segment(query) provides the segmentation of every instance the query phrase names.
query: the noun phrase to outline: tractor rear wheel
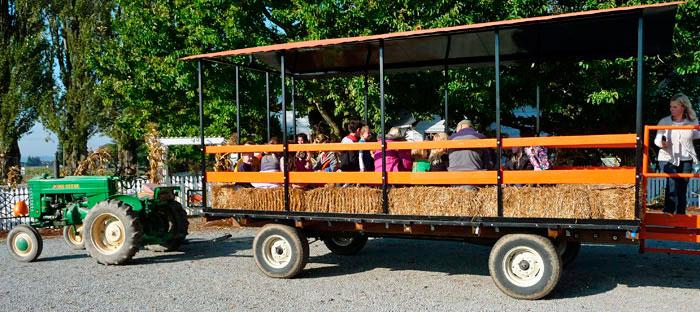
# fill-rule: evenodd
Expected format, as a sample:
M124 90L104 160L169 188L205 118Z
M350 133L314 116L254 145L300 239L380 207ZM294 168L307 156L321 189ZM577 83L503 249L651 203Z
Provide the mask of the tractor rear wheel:
M150 216L146 218L144 225L144 231L148 236L165 239L163 242L156 244L149 244L145 246L146 249L157 252L173 251L177 250L184 241L188 233L189 222L187 218L187 213L177 201L170 201L168 204L155 207Z
M25 224L20 224L13 228L8 234L7 241L8 249L15 260L22 262L33 262L39 257L43 249L43 241L41 236L35 228Z
M98 263L109 265L116 265L123 264L131 260L141 245L143 234L142 228L136 212L128 205L120 201L112 200L97 203L88 213L84 221L83 235L86 250L90 256L96 259Z
M64 226L63 230L63 234L64 240L69 247L74 250L83 250L85 249L82 232L83 228L83 224L79 225L74 225Z

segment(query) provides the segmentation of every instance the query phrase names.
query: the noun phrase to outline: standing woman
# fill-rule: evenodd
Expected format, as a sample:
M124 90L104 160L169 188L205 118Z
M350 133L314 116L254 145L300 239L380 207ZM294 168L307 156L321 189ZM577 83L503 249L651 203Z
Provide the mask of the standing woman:
M680 130L669 129L665 130L659 130L656 135L654 142L660 149L657 159L662 172L667 173L692 173L693 164L698 164L698 158L693 145L693 140L700 137L700 132L695 130ZM679 92L671 98L669 107L671 115L663 118L659 121L658 125L663 126L675 126L698 125L697 117L687 96ZM689 179L683 178L668 178L666 183L664 209L665 213L685 214L687 203L686 196L687 186Z

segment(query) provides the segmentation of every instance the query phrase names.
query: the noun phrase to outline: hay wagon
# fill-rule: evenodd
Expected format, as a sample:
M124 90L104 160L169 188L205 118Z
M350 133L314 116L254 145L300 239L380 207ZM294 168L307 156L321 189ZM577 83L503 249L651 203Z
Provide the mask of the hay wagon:
M488 261L490 273L497 286L511 297L537 300L550 293L558 283L561 272L576 256L583 243L639 244L641 252L648 251L699 254L694 250L645 248L644 241L650 239L698 242L699 219L695 216L673 216L647 212L644 198L646 177L668 177L664 174L648 173L648 136L655 126L644 127L642 120L643 57L669 53L678 2L673 2L477 24L358 37L320 40L256 47L190 56L183 59L198 61L200 130L202 141L202 156L204 212L208 219L233 218L242 226L262 227L252 243L257 266L270 277L290 278L302 271L309 258L307 237L321 238L332 252L342 255L359 253L370 237L393 237L459 240L493 245ZM282 113L287 111L287 87L291 85L291 107L294 112L294 80L348 75L360 75L377 77L381 118L379 142L347 144L288 144L287 117L282 118L282 145L242 145L204 146L204 120L202 80L203 63L235 67L236 113L240 113L239 88L239 70L253 70L266 75L269 90L269 75L280 78ZM501 132L501 63L618 58L636 58L636 101L630 101L629 112L636 111L634 133L516 138L503 138ZM497 170L461 172L387 172L386 167L377 172L290 172L286 166L282 172L255 172L205 171L212 154L265 152L282 154L287 159L296 152L381 150L381 158L386 159L386 151L412 149L493 149L500 160L504 149L537 145L559 149L593 148L630 149L636 155L634 167L575 167L536 171L506 171L499 162ZM488 139L415 142L388 142L384 139L385 123L384 78L387 71L439 70L444 72L445 84L449 83L447 71L458 66L494 66L496 137ZM279 183L279 188L267 189L238 188L234 183L262 183ZM294 184L341 185L346 187L325 187L303 190L293 188ZM448 93L444 91L445 125L449 124ZM452 187L465 184L482 186L476 190ZM236 115L238 130L240 134L240 115ZM363 114L367 120L367 99ZM539 187L514 187L523 184Z

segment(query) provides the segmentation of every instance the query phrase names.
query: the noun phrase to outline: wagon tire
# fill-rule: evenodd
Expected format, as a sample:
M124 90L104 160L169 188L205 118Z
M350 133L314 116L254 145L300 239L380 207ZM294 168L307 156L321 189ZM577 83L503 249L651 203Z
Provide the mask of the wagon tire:
M261 228L255 237L253 243L253 251L256 264L259 269L266 275L275 278L292 278L298 275L304 269L309 257L309 246L308 241L304 233L294 227L278 224L268 224Z
M365 246L368 240L367 236L363 234L356 233L349 235L329 235L322 237L322 239L327 248L333 253L337 255L341 255L345 256L354 255L358 254Z
M489 272L496 286L507 295L517 299L536 300L544 297L553 291L559 281L562 269L562 262L552 242L548 239L539 235L525 234L511 234L501 237L492 248L489 258Z

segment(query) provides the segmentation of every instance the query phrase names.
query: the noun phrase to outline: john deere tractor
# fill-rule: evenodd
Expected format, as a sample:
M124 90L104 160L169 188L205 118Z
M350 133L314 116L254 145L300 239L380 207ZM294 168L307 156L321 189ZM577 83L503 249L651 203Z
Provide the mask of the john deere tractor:
M7 242L11 254L17 261L30 262L36 260L42 252L43 245L41 236L37 229L50 227L63 228L64 239L72 249L83 249L100 263L110 265L122 264L130 260L141 247L156 251L169 251L178 249L188 233L188 222L186 212L175 199L179 188L168 186L154 187L150 196L137 196L117 194L117 178L105 176L70 176L61 178L34 178L29 181L30 203L28 209L28 214L32 221L13 228L8 235Z

